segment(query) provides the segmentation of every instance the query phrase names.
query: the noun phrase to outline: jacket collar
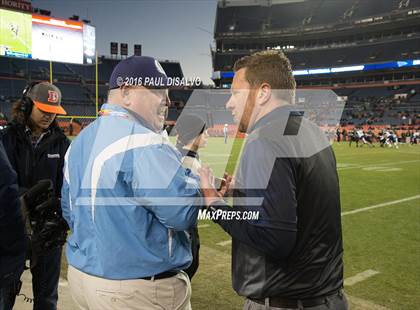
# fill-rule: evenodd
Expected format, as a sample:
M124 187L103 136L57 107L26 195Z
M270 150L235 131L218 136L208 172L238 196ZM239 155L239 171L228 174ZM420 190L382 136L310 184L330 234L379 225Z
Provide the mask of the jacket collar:
M249 133L251 133L257 129L266 125L274 120L282 118L288 119L290 113L293 112L293 105L285 105L276 108L262 117L252 126L248 132Z
M139 115L136 113L132 111L115 104L106 103L102 105L101 110L101 115L111 115L125 117L129 119L131 119L135 121L144 127L154 132L153 128Z
M10 130L15 133L13 134L17 139L30 142L29 141L31 136L30 134L31 132L29 128L15 121L12 121L7 128L7 130ZM47 134L44 134L43 138L48 137L50 137L55 140L56 139L67 139L67 138L63 132L58 126L52 125L48 128Z

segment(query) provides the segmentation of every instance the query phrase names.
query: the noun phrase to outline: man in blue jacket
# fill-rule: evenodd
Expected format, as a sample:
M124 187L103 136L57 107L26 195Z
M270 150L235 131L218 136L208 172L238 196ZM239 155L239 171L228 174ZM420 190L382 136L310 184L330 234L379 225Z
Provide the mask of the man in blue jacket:
M12 309L16 295L19 291L20 277L23 271L25 259L25 239L23 218L19 201L17 180L17 176L9 161L4 148L2 142L0 141L0 238L0 310L8 310Z
M198 180L181 166L181 156L169 142L166 132L162 130L165 118L167 99L167 77L161 66L153 57L133 56L122 61L115 67L109 82L108 104L103 105L99 118L79 134L72 144L66 156L62 202L63 214L73 232L68 239L67 256L69 267L68 278L73 298L81 309L190 309L191 286L188 277L182 270L188 267L192 262L191 248L186 230L195 225L199 205L201 201Z

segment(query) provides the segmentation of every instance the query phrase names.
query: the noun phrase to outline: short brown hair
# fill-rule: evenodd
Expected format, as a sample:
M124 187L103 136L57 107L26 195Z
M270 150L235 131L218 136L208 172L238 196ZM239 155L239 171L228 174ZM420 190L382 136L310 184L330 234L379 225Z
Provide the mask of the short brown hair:
M241 58L235 62L234 67L235 72L246 67L245 77L249 84L254 87L260 86L262 83L266 83L270 85L273 90L281 90L278 98L286 101L291 104L294 104L294 99L296 86L296 82L293 76L291 65L289 60L282 51L266 50L268 51L261 51Z

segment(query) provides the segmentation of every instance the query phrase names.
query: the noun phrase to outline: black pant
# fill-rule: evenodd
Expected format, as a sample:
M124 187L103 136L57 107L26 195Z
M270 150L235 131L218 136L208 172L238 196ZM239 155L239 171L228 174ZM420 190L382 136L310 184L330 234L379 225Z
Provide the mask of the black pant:
M60 273L61 259L62 247L50 251L48 254L39 257L36 265L31 269L32 277L32 284L34 296L34 310L57 310L58 290L58 285Z
M330 296L325 298L326 299L324 304L312 307L288 308L283 308L273 307L262 305L253 301L249 299L246 299L243 310L348 310L348 303L346 298L344 294Z
M0 288L0 310L12 310L15 301L16 295L15 283L13 283L6 286Z

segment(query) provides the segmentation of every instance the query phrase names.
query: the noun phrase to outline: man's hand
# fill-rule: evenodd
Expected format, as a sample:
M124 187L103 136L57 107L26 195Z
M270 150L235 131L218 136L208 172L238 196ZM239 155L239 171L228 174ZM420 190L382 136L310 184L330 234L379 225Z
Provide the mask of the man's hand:
M225 172L222 180L224 180L224 182L222 182L222 185L220 189L219 188L219 193L221 193L223 197L228 196L232 196L233 194L233 190L235 182L235 178L232 176L231 176L226 172Z
M225 195L229 190L232 182L232 177L225 172L224 177L221 181L219 190L216 190L214 183L215 183L215 178L211 169L207 166L203 165L201 169L199 170L200 174L200 180L201 188L205 202L207 207L214 203L218 201L222 201L222 200Z

